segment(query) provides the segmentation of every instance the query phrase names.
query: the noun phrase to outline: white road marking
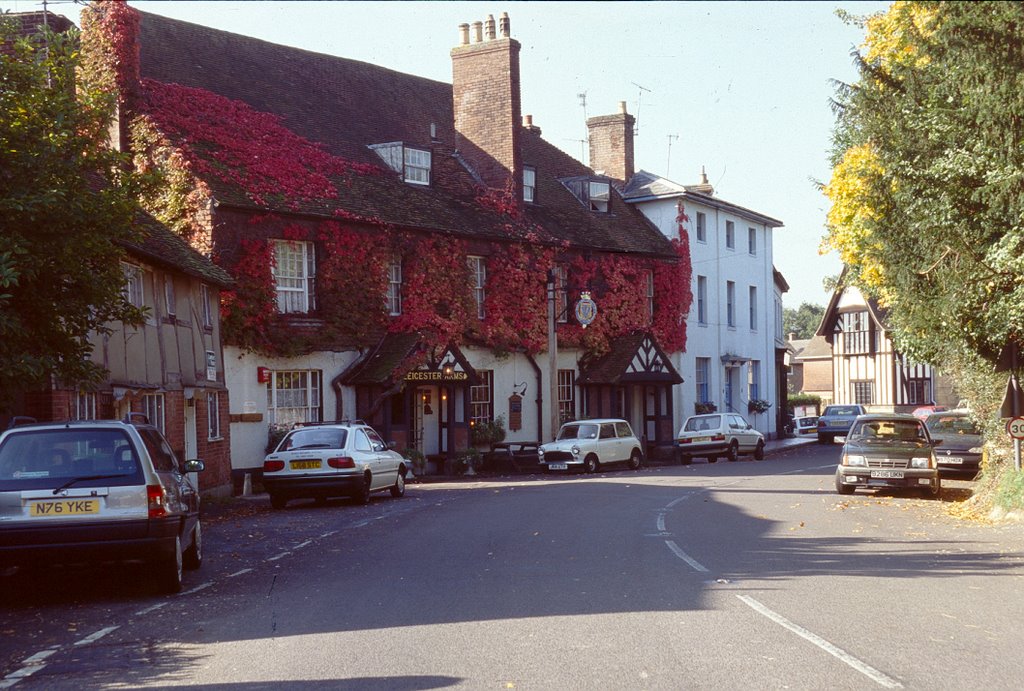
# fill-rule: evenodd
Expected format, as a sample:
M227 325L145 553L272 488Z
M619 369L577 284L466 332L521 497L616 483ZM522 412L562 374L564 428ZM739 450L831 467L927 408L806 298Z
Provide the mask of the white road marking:
M34 665L39 663L51 656L58 651L59 648L51 648L39 652L25 659L22 663L24 665Z
M291 554L290 550L282 553L266 559L267 562L271 562L279 560Z
M204 583L189 590L179 593L176 597L181 597L186 595L190 595L213 586L216 583L212 581Z
M296 545L291 549L296 550L301 549L312 544L312 540L310 539Z
M658 514L657 521L657 529L659 533L666 533L665 517L665 513L663 512Z
M339 532L338 530L332 530L321 534L319 537L322 538L326 538L331 536Z
M740 600L759 613L817 646L858 671L885 688L904 688L901 683L879 671L831 643L771 610L755 599L745 595L736 595Z
M689 565L695 570L699 572L706 572L709 570L687 554L672 540L666 540L665 543L674 554Z
M231 578L239 576L254 570L251 568L246 568L241 570L234 573L228 575L227 578Z
M90 644L109 634L119 628L119 625L115 625L100 630L74 643L75 646L82 646Z
M161 602L146 608L135 612L135 616L143 616L163 607L167 605L167 602Z

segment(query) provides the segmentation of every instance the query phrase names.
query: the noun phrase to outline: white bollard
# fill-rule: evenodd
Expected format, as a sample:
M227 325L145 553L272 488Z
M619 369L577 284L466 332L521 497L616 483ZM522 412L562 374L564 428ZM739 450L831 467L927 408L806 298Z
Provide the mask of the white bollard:
M243 485L242 496L247 497L252 496L252 479L250 473L246 473L244 476Z

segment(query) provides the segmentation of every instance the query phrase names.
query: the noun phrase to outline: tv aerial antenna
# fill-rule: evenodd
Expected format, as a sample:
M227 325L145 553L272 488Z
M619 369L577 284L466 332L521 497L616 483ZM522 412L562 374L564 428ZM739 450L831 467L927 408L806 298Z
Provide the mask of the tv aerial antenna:
M677 134L667 134L668 142L668 152L666 168L666 177L668 176L670 168L671 158L671 150L673 141L678 140L680 136Z
M636 112L634 115L634 134L635 136L639 134L639 116L641 108L643 92L652 93L654 92L650 89L645 87L635 82L631 82L632 85L638 88L638 96L636 104Z

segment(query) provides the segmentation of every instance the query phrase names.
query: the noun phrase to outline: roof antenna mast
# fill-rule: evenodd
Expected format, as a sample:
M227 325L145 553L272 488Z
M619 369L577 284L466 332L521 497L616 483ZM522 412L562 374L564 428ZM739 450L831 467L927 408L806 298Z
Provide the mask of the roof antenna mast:
M638 98L636 104L636 111L634 115L634 136L639 136L639 115L642 102L642 97L644 92L652 93L652 90L645 87L635 82L630 83L638 88Z
M678 140L679 136L678 134L667 134L668 142L668 152L666 168L665 172L667 177L669 173L671 160L671 150L672 144L674 140Z

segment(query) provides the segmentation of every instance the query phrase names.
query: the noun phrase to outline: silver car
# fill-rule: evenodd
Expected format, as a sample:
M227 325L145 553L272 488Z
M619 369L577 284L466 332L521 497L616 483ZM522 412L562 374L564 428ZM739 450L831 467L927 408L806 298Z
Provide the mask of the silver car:
M286 434L274 451L265 457L263 469L263 483L274 509L282 509L291 498L312 498L321 503L334 496L348 496L363 504L369 503L372 492L388 490L395 499L404 496L409 463L400 454L392 450L371 427L360 421L326 423L308 423L297 427Z
M763 434L751 426L741 415L734 413L714 413L691 416L685 421L676 439L677 452L680 462L685 465L690 464L693 457L705 457L709 463L715 463L720 456L724 456L730 461L736 461L739 455L752 455L755 460L763 460L765 445Z
M110 421L87 421L34 424L13 427L0 435L0 566L33 566L46 568L53 564L118 560L140 560L150 564L156 584L163 592L178 592L182 586L182 568L197 569L202 563L202 533L199 495L186 473L204 470L202 460L180 462L158 429L150 425Z

